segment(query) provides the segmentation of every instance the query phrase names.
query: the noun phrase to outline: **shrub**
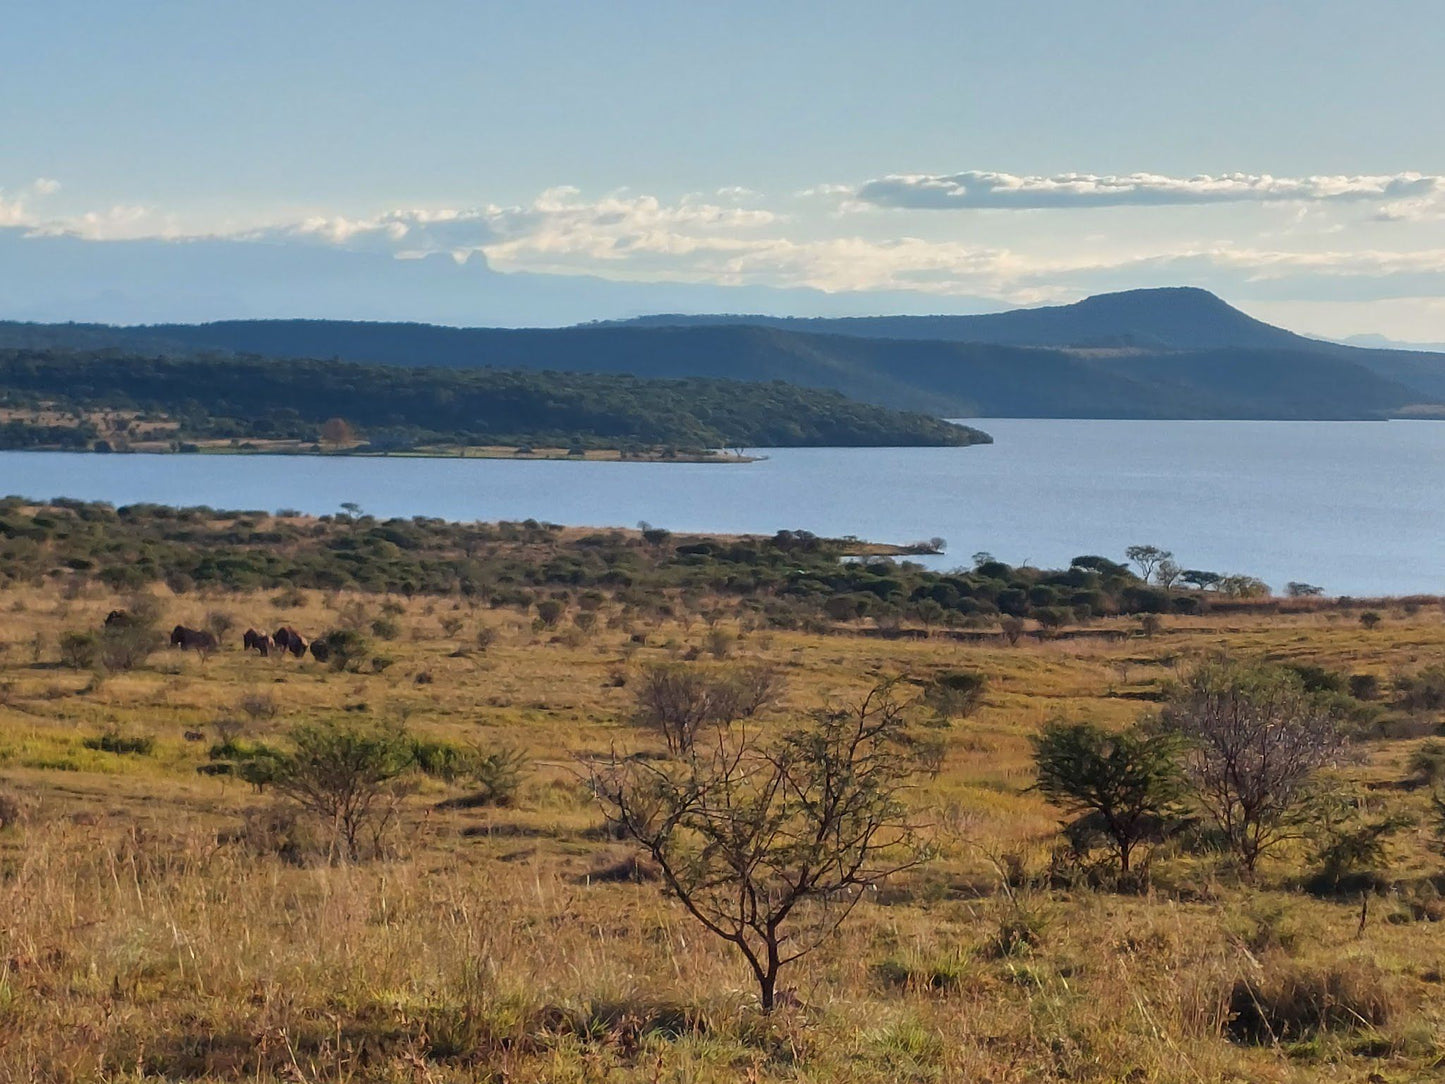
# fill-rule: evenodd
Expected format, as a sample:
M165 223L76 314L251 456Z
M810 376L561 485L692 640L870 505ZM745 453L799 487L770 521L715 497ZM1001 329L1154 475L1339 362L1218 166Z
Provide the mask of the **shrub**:
M61 635L59 643L60 656L62 664L72 669L83 670L94 669L99 662L100 652L100 634L92 632L68 631Z
M528 760L522 751L508 747L487 751L474 746L460 751L459 756L448 755L447 774L441 777L468 788L468 794L439 803L444 808L475 808L485 806L508 806L514 801L527 772Z
M1373 701L1379 699L1381 692L1381 683L1379 677L1373 674L1363 673L1351 675L1348 679L1348 694L1357 699L1363 701Z
M293 865L308 865L324 860L327 854L327 846L318 834L315 822L302 815L302 811L292 804L279 802L266 806L244 810L242 824L239 829L222 834L219 841L223 843L238 843L256 855L274 855Z
M87 748L117 754L131 754L145 756L152 752L155 740L149 736L126 736L115 730L108 730L100 735L83 739L83 745Z
M99 665L109 672L129 671L142 666L161 645L162 637L151 626L138 623L107 628L99 634Z
M736 640L735 635L728 631L720 628L713 628L708 631L705 637L705 649L717 659L724 659L729 655Z
M205 617L205 627L216 637L218 642L224 640L235 624L235 618L229 613L222 611L209 611Z
M941 672L926 686L925 703L944 719L965 718L973 713L982 702L988 684L986 675L976 671L956 669Z
M370 655L371 648L368 639L361 633L353 629L345 628L338 628L327 631L319 641L324 647L325 659L319 653L316 657L327 663L335 672L358 671Z
M1396 1009L1395 1000L1378 965L1360 959L1318 970L1277 960L1266 965L1261 975L1237 979L1229 993L1226 1032L1234 1042L1255 1045L1270 1045L1307 1039L1321 1032L1357 1030L1362 1027L1378 1027L1387 1023Z
M353 861L381 850L383 836L395 813L396 790L390 785L414 765L412 741L401 727L344 724L302 724L290 731L292 750L278 755L272 782L274 789L314 815L334 832L335 854Z
M1387 846L1392 836L1415 824L1415 818L1403 812L1386 809L1372 816L1361 797L1333 787L1324 791L1312 804L1308 835L1314 845L1314 858L1320 869L1307 886L1320 893L1337 893L1346 883L1355 881L1362 875L1371 875L1386 864Z
M545 627L551 628L556 626L565 611L565 604L557 599L545 599L537 603L538 621Z
M658 731L673 754L686 753L691 749L700 731L706 726L728 724L738 717L740 707L738 689L726 676L716 676L697 668L674 664L647 667L634 685L634 720L637 724Z
M374 635L384 640L394 640L400 635L401 627L394 619L382 617L371 622L371 630Z
M25 818L25 808L19 798L11 792L5 791L0 791L0 831L20 824Z
M735 699L737 715L741 718L750 718L778 704L786 688L786 678L776 667L765 662L739 667L732 672L729 679Z
M250 719L256 722L273 719L278 714L279 708L275 698L270 692L258 691L253 691L245 694L241 697L237 705L240 711Z
M1434 665L1425 668L1413 675L1397 675L1393 680L1398 706L1404 710L1418 712L1434 712L1445 711L1445 665Z
M304 591L293 587L285 590L272 597L271 602L278 609L293 609L305 606L308 600Z
M1382 620L1381 615L1375 611L1365 611L1359 615L1359 622L1366 630L1375 628Z

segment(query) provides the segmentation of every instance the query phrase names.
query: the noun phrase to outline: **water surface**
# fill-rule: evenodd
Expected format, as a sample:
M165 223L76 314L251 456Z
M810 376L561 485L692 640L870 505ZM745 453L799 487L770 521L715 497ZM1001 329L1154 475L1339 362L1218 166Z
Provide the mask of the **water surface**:
M1055 567L1084 552L1122 559L1124 547L1141 542L1172 549L1184 567L1255 574L1279 590L1290 579L1319 584L1332 594L1445 593L1445 422L1221 422L985 419L973 422L995 435L996 444L953 449L779 449L754 464L675 464L383 458L0 453L0 493L83 499L326 513L351 500L376 516L435 516L459 520L540 519L569 525L632 526L642 521L676 530L762 533L790 527L897 543L943 536L949 556L929 563L951 568L981 549L1009 562Z

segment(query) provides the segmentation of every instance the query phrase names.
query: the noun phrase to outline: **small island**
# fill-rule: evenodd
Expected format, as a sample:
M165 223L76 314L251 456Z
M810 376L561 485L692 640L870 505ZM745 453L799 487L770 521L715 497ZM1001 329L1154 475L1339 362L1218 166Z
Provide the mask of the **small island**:
M688 462L747 462L747 447L960 447L992 441L986 433L924 414L856 402L838 393L783 383L701 379L645 379L628 375L367 365L328 360L221 356L151 357L127 351L0 350L0 449L138 452L420 455L490 458Z

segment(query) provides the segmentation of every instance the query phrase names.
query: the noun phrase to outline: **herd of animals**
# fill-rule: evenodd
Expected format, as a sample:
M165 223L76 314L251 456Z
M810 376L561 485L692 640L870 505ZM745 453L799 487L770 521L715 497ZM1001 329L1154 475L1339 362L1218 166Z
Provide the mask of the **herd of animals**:
M292 626L281 626L272 634L249 627L242 636L243 651L255 650L265 658L275 653L283 657L288 654L302 659L309 651L319 662L327 662L331 655L329 646L323 637L310 642ZM169 640L170 646L205 653L217 650L220 646L217 636L210 631L177 624L172 631ZM122 627L134 623L135 619L127 610L112 610L104 620L106 628Z

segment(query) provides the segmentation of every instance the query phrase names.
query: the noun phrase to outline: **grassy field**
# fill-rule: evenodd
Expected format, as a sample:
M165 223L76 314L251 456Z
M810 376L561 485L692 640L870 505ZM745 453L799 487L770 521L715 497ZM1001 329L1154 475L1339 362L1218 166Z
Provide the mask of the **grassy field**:
M554 627L538 627L533 614L453 601L314 591L162 596L165 627L228 615L227 646L211 657L161 650L142 669L100 677L59 663L63 632L95 628L122 599L97 585L0 590L0 793L18 800L21 822L0 832L0 1080L529 1081L1414 1081L1445 1067L1445 947L1425 791L1402 788L1406 760L1441 718L1394 718L1389 737L1360 742L1339 780L1423 818L1392 845L1388 892L1363 899L1316 898L1297 887L1308 863L1302 846L1287 847L1247 883L1220 856L1160 853L1147 895L1049 887L1045 876L1060 816L1033 792L1029 735L1055 717L1123 725L1154 707L1169 684L1210 653L1308 664L1390 680L1445 659L1445 614L1438 605L1384 608L1373 630L1341 611L1166 618L1154 637L1122 617L1094 623L1119 635L981 643L760 629L709 599L693 608L716 619L639 617L608 601L587 630L569 613ZM940 853L934 863L869 891L835 939L785 972L786 1007L765 1020L742 962L695 924L654 882L616 876L631 850L609 836L581 781L580 757L655 744L628 722L636 676L645 664L688 658L709 669L765 660L786 675L786 697L758 725L767 728L859 695L881 677L968 668L988 675L983 705L945 727L942 768L914 797ZM419 735L526 751L531 771L512 805L472 810L438 808L452 790L430 779L403 800L391 858L352 865L286 862L237 828L261 820L272 799L237 780L200 775L220 719L240 720L249 738L278 739L297 722L366 718L400 721ZM1231 1031L1231 995L1243 979L1283 1000L1322 987L1351 1010L1327 1028L1273 1042ZM239 650L240 630L285 624L311 635L346 623L367 630L381 663L339 674L310 659L264 658ZM107 733L155 739L149 753L110 753L85 743Z

